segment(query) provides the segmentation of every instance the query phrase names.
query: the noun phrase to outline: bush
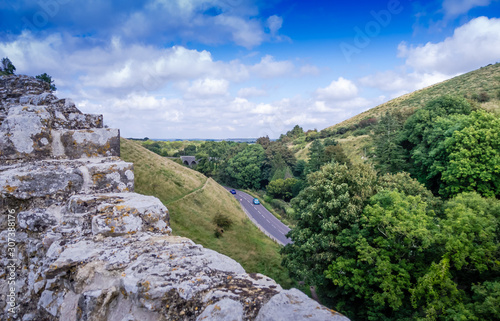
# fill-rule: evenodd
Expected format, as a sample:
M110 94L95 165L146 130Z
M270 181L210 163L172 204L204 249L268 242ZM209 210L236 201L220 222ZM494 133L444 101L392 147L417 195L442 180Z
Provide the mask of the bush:
M483 91L479 93L478 98L478 102L488 102L490 99L489 95L484 91Z
M223 234L225 229L229 229L232 226L233 222L227 215L224 215L220 213L217 213L215 217L213 218L213 222L216 226L214 230L214 235L216 238L220 238Z
M218 227L222 229L227 229L231 227L233 223L233 221L226 215L219 213L214 217L213 222Z
M376 125L377 123L377 119L372 117L373 118L364 119L359 122L357 126L359 128L364 128L369 126Z
M370 131L366 128L360 128L356 130L352 133L352 136L357 136L366 135L370 133Z

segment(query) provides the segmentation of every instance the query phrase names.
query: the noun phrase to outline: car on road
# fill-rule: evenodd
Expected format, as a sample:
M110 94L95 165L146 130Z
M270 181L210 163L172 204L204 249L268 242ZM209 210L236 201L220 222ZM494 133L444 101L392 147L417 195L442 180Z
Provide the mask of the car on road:
M253 204L258 205L260 204L259 200L256 198L253 199Z
M236 194L236 190L235 189L231 189L230 192L232 194Z

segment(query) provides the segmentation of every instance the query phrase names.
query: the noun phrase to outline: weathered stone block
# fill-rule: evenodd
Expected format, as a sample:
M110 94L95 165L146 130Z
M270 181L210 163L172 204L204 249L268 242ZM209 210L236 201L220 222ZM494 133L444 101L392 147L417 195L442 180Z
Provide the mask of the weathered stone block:
M96 128L98 129L76 130L71 130L59 131L59 134L62 150L58 148L55 149L54 156L60 156L72 159L95 157L116 156L120 156L120 135L118 129Z
M110 194L76 195L71 197L68 201L63 211L61 230L68 232L76 232L86 234L91 232L95 235L117 236L127 234L132 234L142 231L156 232L161 234L170 233L169 222L169 214L167 209L157 198L134 193L115 193Z
M103 193L104 192L134 192L134 181L133 164L120 161L115 162L93 163L86 164L86 166L90 180L89 189L90 191Z
M13 166L7 167L0 169L0 196L5 197L11 197L24 200L37 197L48 197L53 198L62 197L66 197L81 190L83 183L83 178L81 173L75 168L53 165L51 166L47 163L45 167L36 166L39 164L28 164L26 165L17 167Z

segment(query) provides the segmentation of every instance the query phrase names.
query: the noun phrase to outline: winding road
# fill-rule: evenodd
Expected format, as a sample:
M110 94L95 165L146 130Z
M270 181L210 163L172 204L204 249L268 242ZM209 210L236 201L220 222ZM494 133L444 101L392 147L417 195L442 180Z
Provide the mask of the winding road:
M254 205L253 202L254 197L248 194L238 190L236 190L235 198L239 201L242 207L251 220L267 235L282 245L292 243L292 240L286 237L286 235L291 229L279 220L262 205ZM224 187L229 192L232 188Z

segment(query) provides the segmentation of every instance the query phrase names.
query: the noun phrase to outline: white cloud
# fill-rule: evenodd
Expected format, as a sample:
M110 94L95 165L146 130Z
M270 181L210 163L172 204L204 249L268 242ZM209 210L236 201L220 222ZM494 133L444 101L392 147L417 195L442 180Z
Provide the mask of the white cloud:
M491 0L444 0L443 4L443 8L446 16L458 16L467 13L471 9L478 6L488 6L491 2Z
M186 98L201 98L215 96L220 96L228 94L229 81L222 79L216 79L207 78L203 79L199 79L195 80L192 84L186 91Z
M490 63L498 61L500 54L500 19L483 17L479 17L472 20L466 24L456 29L452 37L446 38L443 42L408 47L405 43L401 43L398 48L398 56L406 59L406 65L421 73L439 73L447 75L453 75L473 70Z
M320 73L319 69L315 66L307 64L307 65L302 66L300 69L300 74L305 75L315 75L315 76L320 74Z
M224 15L221 14L215 17L214 22L218 25L225 27L228 27L232 37L232 40L237 44L249 49L256 46L261 44L264 39L264 33L261 26L260 22L256 20L247 20L239 17Z
M488 64L497 62L500 56L500 19L494 18L479 17L455 29L453 35L437 43L428 43L415 46L410 46L403 42L399 44L397 57L405 59L405 65L397 67L393 70L383 71L360 78L358 84L379 89L391 98L397 97L403 94L435 84L466 72L471 71Z
M255 87L246 87L239 90L238 91L237 96L245 98L250 97L266 96L267 94L266 90L257 88Z
M293 71L295 67L293 63L289 61L275 61L274 57L269 55L265 55L267 56L262 57L261 61L257 64L252 67L252 71L261 77L265 78L269 78L283 76Z
M419 73L413 72L409 73L403 69L396 71L385 71L363 77L359 81L360 84L365 86L377 88L383 91L395 93L391 96L395 97L419 89L423 88L450 78L450 76L436 72L430 73Z
M358 88L353 82L342 77L339 77L337 81L332 81L328 87L322 88L317 89L315 93L319 100L345 100L353 98L358 95Z
M277 36L279 29L281 29L283 21L283 18L275 15L271 15L267 20L267 27L269 28L271 36L275 37L276 36Z

